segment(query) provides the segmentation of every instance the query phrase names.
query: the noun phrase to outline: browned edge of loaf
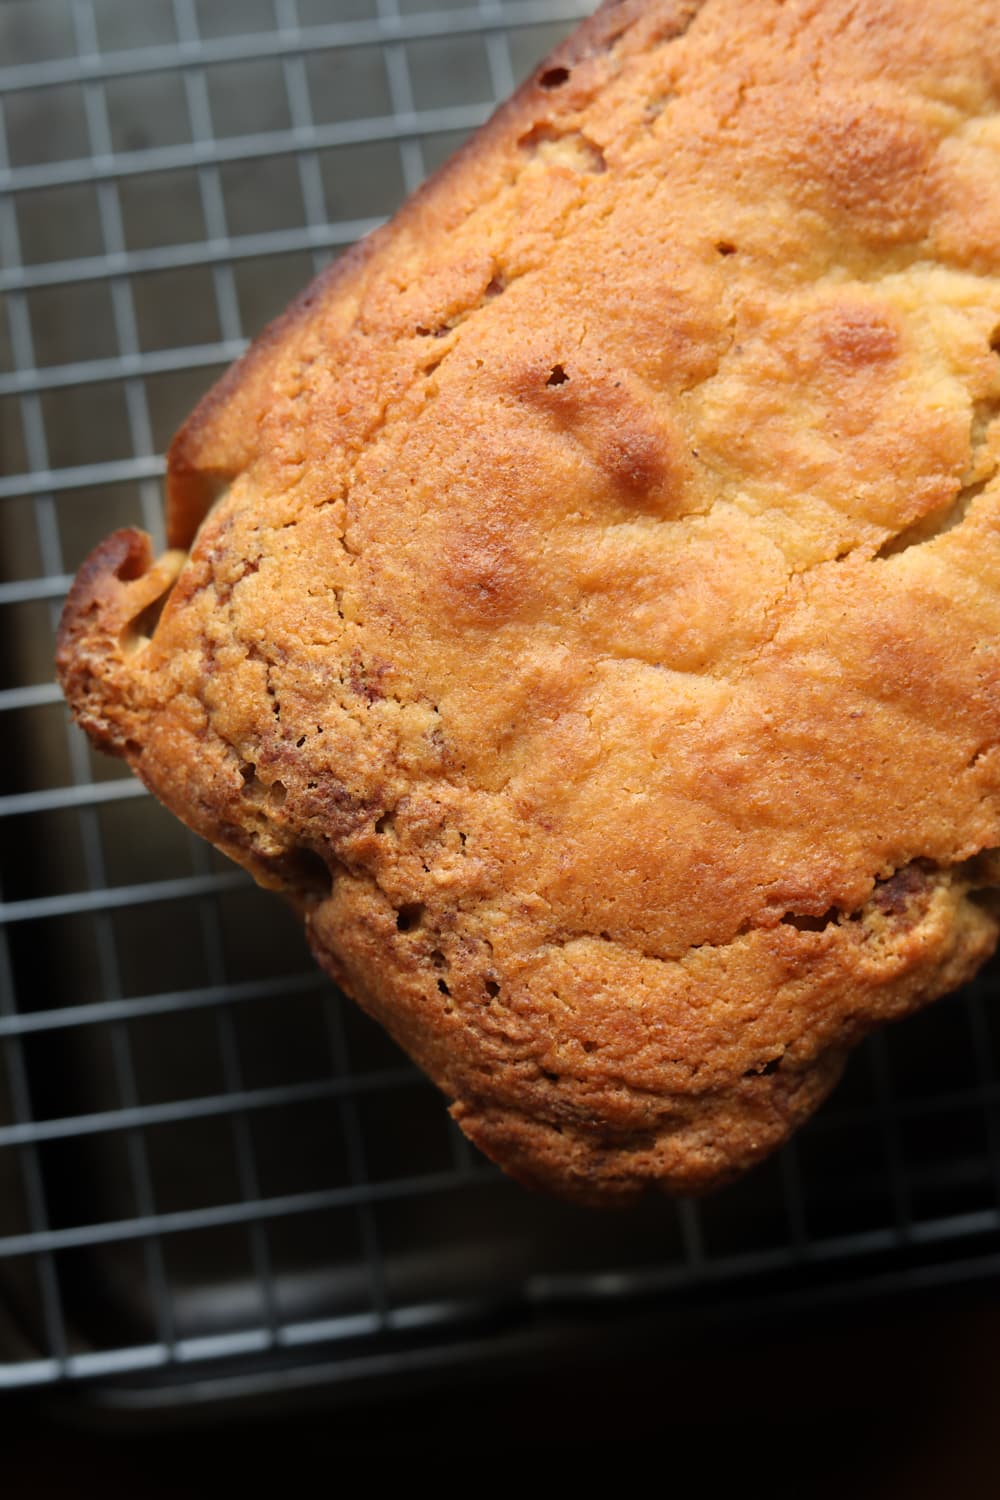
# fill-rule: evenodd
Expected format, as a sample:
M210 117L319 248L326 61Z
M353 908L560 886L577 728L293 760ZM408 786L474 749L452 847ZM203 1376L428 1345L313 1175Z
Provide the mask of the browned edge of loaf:
M155 609L172 587L182 563L181 553L168 553L156 562L149 535L131 527L113 532L92 551L80 569L66 599L57 636L56 664L58 680L76 719L102 751L132 760L140 748L130 737L132 706L129 700L127 658L131 642L141 639L143 614Z

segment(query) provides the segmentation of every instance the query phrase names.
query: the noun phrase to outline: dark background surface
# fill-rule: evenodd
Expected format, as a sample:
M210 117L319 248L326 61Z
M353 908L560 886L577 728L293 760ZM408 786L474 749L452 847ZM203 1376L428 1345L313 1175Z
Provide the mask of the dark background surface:
M336 1467L346 1457L375 1461L370 1475L408 1455L435 1460L434 1474L445 1483L481 1482L484 1468L521 1449L577 1458L607 1447L655 1460L656 1485L672 1490L688 1470L725 1479L735 1493L757 1489L815 1497L981 1497L996 1495L1000 1468L1000 1292L917 1297L781 1327L741 1326L694 1347L621 1354L597 1328L587 1354L566 1367L500 1372L494 1366L442 1384L430 1379L403 1396L342 1393L295 1414L218 1422L203 1411L198 1425L142 1433L74 1404L62 1408L13 1401L0 1406L3 1441L3 1494L17 1500L90 1494L150 1497L217 1494L223 1477L227 1493L294 1490L294 1476L315 1469L333 1485L349 1475ZM448 1455L465 1460L452 1469Z

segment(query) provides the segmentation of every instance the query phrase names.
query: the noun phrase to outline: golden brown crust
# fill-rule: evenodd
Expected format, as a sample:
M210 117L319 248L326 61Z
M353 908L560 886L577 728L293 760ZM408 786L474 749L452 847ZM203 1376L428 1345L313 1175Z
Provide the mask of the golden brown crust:
M607 0L555 50L507 103L412 196L390 224L358 243L321 273L285 311L261 332L250 348L211 389L172 440L168 456L167 497L167 534L170 547L188 547L208 510L232 479L251 464L257 452L259 428L269 409L290 349L303 325L321 323L328 317L336 327L343 304L349 303L367 267L405 223L415 221L426 206L433 213L435 200L448 193L450 182L476 163L481 154L549 100L552 89L565 86L561 75L612 46L625 31L646 20L642 37L636 36L633 45L666 40L686 28L705 0L673 0L650 19L647 0Z
M192 826L301 905L316 956L438 1082L468 1135L522 1180L592 1202L625 1201L651 1183L696 1192L748 1168L818 1105L861 1036L966 980L994 948L1000 812L1000 21L991 0L626 0L589 21L389 226L318 281L203 403L170 450L171 540L194 546L149 643L129 625L166 587L136 539L113 539L87 563L66 610L59 670L78 717Z

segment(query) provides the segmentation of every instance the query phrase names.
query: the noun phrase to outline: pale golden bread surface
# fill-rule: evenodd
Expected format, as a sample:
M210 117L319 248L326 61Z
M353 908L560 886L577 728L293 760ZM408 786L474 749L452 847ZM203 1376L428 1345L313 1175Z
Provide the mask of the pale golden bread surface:
M171 553L155 566L140 533L116 533L82 569L63 618L59 672L78 719L189 824L301 906L316 957L439 1083L469 1137L523 1181L598 1203L627 1199L651 1183L687 1192L726 1181L778 1144L824 1097L860 1037L969 978L995 947L1000 798L1000 12L991 0L628 0L599 12L398 218L317 282L200 406L170 455ZM180 570L150 641L144 630Z

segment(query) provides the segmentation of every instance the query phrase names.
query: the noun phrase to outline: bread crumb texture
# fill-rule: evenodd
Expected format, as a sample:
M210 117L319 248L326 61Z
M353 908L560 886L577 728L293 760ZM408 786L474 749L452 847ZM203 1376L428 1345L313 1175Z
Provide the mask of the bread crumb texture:
M439 1084L468 1136L521 1181L594 1203L628 1200L650 1184L691 1193L733 1178L785 1139L833 1087L849 1048L867 1032L965 981L993 950L998 930L1000 786L1000 11L992 0L622 0L586 23L476 138L383 229L321 277L201 404L170 452L171 553L156 563L141 532L116 533L80 571L59 641L61 679L79 720L185 821L301 908L316 958Z

